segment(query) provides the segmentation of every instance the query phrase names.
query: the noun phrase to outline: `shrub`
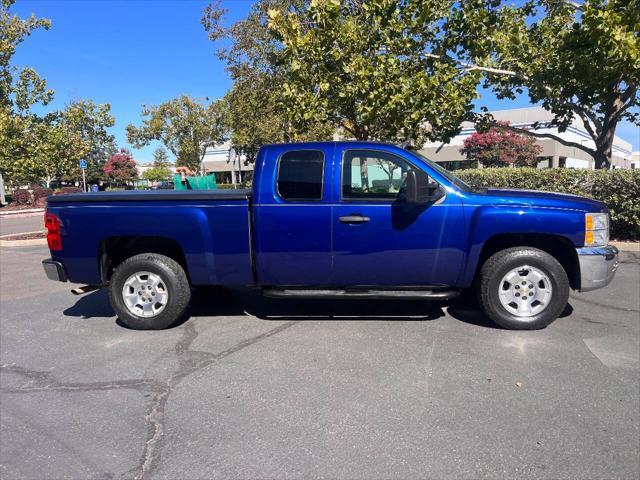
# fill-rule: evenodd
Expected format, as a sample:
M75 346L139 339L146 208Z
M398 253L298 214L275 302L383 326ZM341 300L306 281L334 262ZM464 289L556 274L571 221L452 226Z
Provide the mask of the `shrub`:
M51 195L53 195L53 190L49 188L37 187L36 186L33 190L33 197L36 202L41 198L45 198Z
M469 160L477 160L487 167L506 167L512 165L522 167L535 165L542 148L536 144L535 139L524 135L513 132L501 127L508 126L509 122L498 122L498 124L489 128L487 132L475 132L464 140L463 147L460 151Z
M84 191L81 188L77 187L68 186L66 187L62 187L59 191L55 192L55 195L58 195L72 193L80 193Z
M12 199L13 202L18 205L27 205L32 203L32 196L29 190L23 189L18 189L13 192Z
M569 193L603 201L608 206L611 222L611 238L640 240L640 170L539 169L531 168L489 168L481 169L458 171L456 175L471 186L476 187L512 188Z

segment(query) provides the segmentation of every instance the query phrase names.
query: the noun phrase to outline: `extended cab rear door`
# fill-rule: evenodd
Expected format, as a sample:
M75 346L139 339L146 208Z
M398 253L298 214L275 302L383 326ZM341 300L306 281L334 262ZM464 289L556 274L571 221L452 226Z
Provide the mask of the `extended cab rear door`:
M331 143L279 145L267 147L258 161L256 176L258 181L253 207L253 235L257 279L259 284L265 286L326 286L331 284L332 273L331 226L331 189L328 182L331 178L335 145Z

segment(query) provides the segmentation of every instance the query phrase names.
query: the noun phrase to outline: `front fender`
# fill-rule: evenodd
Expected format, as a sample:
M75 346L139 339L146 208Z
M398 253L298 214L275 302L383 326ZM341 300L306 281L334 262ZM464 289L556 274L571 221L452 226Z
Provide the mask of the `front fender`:
M469 287L473 280L483 248L490 239L499 235L540 235L561 237L569 241L575 246L581 246L584 240L584 211L578 210L549 207L542 207L526 205L486 205L474 207L465 208L469 233L467 262L459 283L460 288Z

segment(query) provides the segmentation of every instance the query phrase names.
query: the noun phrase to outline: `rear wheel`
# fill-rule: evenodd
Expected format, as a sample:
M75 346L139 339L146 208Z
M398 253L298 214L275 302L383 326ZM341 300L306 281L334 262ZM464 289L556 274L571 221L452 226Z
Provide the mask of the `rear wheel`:
M130 328L145 330L166 328L179 319L184 313L190 301L191 292L187 277L182 267L171 258L157 254L147 253L134 256L122 262L115 270L110 281L109 294L111 305L122 322Z
M538 329L546 327L560 315L566 306L569 294L569 282L564 268L554 257L541 250L530 247L516 247L498 252L490 257L483 265L480 273L479 290L479 298L483 309L490 318L502 327L510 329Z

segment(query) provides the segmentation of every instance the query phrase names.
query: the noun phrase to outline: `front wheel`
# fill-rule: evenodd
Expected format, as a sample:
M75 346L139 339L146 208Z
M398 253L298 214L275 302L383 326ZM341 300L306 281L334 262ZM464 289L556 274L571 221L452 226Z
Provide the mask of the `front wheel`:
M495 253L482 266L479 282L479 299L484 312L497 324L508 329L530 330L544 328L556 319L566 307L569 294L569 283L567 275L563 267L554 257L543 251L532 247L515 247Z
M163 329L169 326L180 318L184 313L189 303L191 294L189 283L183 268L176 262L170 258L157 254L147 253L130 257L118 265L111 278L109 288L109 296L112 307L122 322L127 326L134 329L145 330Z

